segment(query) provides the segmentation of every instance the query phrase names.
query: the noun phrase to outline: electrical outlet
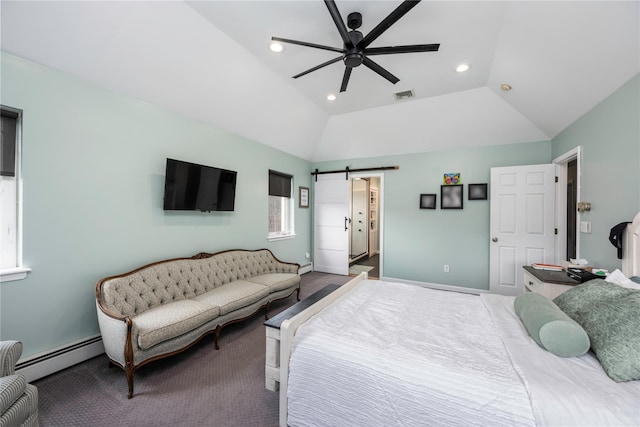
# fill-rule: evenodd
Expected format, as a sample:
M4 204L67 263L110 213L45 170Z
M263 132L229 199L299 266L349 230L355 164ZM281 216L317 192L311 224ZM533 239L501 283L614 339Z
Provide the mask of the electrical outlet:
M310 254L309 253L305 253L305 257L306 259L310 259Z
M449 265L444 265L444 272L448 273L449 271Z

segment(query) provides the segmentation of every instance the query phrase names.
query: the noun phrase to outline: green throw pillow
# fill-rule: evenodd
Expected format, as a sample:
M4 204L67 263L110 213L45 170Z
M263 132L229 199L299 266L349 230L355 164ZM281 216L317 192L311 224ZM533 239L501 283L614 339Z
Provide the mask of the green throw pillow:
M584 328L590 338L591 346L606 373L616 382L640 380L640 290L624 288L600 279L596 279L577 286L553 299L557 306Z
M553 302L540 294L528 292L515 297L514 308L516 313L523 323L529 334L539 346L558 356L565 357L573 357L585 354L590 348L589 337L582 327L559 309Z

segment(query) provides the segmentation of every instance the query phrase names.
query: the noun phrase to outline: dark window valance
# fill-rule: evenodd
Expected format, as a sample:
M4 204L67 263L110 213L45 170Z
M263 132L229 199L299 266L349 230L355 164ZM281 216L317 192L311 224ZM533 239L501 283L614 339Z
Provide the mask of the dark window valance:
M293 176L279 172L271 170L269 170L269 196L275 196L291 198L291 194L292 180Z
M1 113L0 133L1 147L0 146L2 160L0 166L0 175L5 176L15 176L16 160L16 141L18 117L18 113L3 109L2 108Z

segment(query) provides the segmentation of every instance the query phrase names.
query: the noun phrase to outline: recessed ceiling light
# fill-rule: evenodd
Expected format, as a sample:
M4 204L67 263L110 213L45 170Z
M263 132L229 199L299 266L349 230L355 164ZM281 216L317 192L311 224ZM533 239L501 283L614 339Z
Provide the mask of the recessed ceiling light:
M327 100L332 101L334 101L336 99L336 95L334 94L331 94L327 95Z
M500 85L500 89L503 91L507 92L511 90L512 88L512 86L508 84L504 83Z
M284 46L280 43L276 42L271 42L270 46L270 50L277 53L281 52L284 50Z
M461 64L456 67L456 71L460 73L467 71L470 67L470 65L468 64Z

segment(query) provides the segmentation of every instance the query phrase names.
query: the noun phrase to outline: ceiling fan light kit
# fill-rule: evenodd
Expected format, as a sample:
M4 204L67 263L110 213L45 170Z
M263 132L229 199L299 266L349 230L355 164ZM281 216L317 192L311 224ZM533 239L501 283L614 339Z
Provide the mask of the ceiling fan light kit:
M277 37L272 37L272 41L293 44L336 52L342 55L293 76L293 78L298 78L329 65L342 60L345 66L340 92L346 91L353 68L364 65L393 84L397 83L400 79L369 58L369 56L392 54L426 52L435 52L439 50L439 44L429 44L377 47L368 46L421 1L409 0L404 1L365 36L358 29L362 24L362 14L354 11L347 16L346 26L334 0L325 0L325 4L334 22L343 42L343 47L339 48Z

